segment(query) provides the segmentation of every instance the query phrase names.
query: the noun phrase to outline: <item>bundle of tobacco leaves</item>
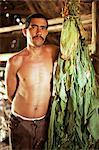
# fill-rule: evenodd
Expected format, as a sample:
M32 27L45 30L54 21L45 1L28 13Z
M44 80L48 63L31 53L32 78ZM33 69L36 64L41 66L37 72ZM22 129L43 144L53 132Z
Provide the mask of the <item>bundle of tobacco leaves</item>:
M60 47L61 51L59 56L54 79L53 81L55 93L54 99L52 104L50 121L48 137L48 150L83 150L88 150L96 147L96 144L99 139L99 98L97 94L97 89L96 84L94 66L93 68L92 62L89 55L89 51L84 38L81 33L80 28L81 21L76 17L71 15L66 18L65 19L61 33L60 42Z

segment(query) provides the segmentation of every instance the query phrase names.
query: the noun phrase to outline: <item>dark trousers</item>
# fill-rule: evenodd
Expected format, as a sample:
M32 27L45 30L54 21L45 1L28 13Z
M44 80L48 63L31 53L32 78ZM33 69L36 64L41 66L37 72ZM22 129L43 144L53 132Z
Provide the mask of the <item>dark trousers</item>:
M49 118L48 116L40 120L34 121L27 121L22 119L18 117L16 117L13 115L11 115L10 121L9 126L10 124L11 133L11 137L12 149L15 150L42 150L45 142L47 139L48 128L49 122Z

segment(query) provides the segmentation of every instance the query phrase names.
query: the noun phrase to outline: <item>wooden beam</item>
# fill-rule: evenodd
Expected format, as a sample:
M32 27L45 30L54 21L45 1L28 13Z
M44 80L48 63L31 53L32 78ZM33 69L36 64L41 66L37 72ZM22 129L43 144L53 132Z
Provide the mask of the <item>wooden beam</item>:
M8 53L0 54L0 61L6 61L11 57L14 55L15 55L19 52L15 52L13 53ZM92 44L87 45L89 46L89 50L92 49L93 44L92 46ZM91 55L91 54L90 53L90 55Z
M48 26L48 31L51 32L57 32L61 31L62 25L62 24L64 20L63 18L55 18L53 19L49 19L48 22L49 28ZM4 27L0 28L0 33L11 32L11 31L20 30L25 27L24 23L23 25L16 25L8 27ZM82 23L85 24L92 23L92 18L90 14L86 16L87 17L81 16Z
M94 54L96 50L96 1L93 1L92 4L92 43L93 45L92 54Z
M63 23L64 19L62 18L52 18L54 19L49 19L48 22L49 27L50 25L61 24Z
M60 32L62 28L62 24L58 25L49 26L48 29L49 32Z
M5 54L0 54L0 61L6 61L11 57L16 54L18 53L3 53Z
M24 28L25 27L24 23L23 25L13 25L15 26L4 27L0 28L0 33L11 32L16 30L20 30Z

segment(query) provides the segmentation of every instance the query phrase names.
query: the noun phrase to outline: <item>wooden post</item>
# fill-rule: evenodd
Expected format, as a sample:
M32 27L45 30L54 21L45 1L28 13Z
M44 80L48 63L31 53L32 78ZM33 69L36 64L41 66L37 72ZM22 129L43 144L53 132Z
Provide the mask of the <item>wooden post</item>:
M94 54L96 50L96 1L93 1L92 4L92 54Z

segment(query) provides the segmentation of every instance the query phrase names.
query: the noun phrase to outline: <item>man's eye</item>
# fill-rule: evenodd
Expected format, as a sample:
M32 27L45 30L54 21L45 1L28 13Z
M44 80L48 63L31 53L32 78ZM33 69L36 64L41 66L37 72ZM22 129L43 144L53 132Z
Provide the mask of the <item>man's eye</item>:
M36 29L47 30L47 26L42 26L34 25L34 24L30 26L34 29Z
M46 30L48 28L45 26L41 26L42 31L43 30Z
M33 29L38 27L35 25L31 25L31 26Z

